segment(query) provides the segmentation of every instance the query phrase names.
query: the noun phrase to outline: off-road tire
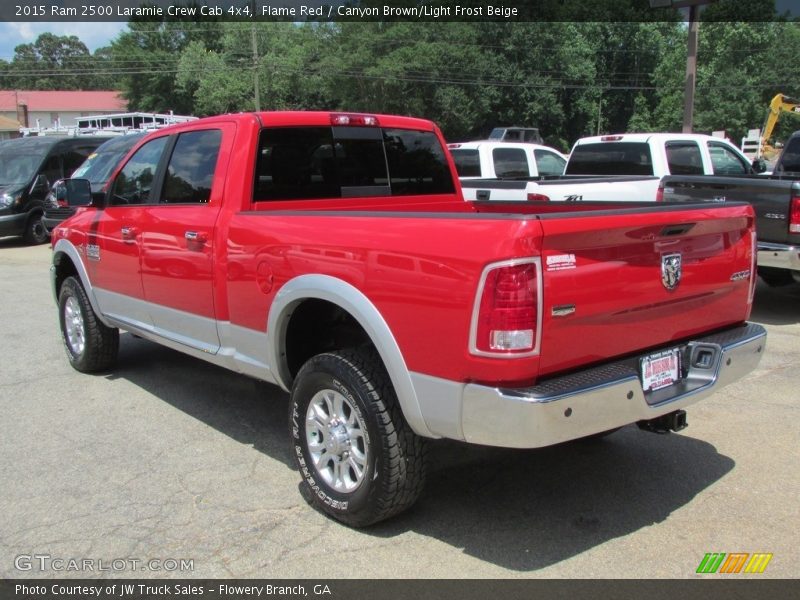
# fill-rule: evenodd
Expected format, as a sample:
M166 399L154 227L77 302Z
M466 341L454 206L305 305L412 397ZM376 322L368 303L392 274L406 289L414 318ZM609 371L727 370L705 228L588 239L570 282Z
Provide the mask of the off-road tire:
M339 521L353 527L364 527L389 518L404 511L414 504L423 489L426 466L426 442L413 432L404 417L384 366L374 349L360 348L317 355L306 362L297 375L292 390L289 411L289 425L293 456L302 478L301 493L312 506ZM319 398L328 392L339 395L354 409L349 420L355 428L363 427L364 432L358 435L366 445L365 464L361 480L353 490L334 489L337 482L327 482L313 457L310 440L318 440L318 422L313 419L307 421L312 400L319 406ZM324 462L325 450L320 450L319 456ZM318 451L325 444L314 445Z
M67 277L59 290L59 321L62 338L68 359L72 367L81 372L88 373L106 370L114 364L118 353L119 343L119 330L105 325L98 319L80 281L74 277Z

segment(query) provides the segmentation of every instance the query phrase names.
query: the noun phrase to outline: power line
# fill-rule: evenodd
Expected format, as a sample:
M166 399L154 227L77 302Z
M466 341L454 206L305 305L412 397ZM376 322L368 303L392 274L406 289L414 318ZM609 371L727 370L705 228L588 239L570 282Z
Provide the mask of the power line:
M327 68L314 70L307 67L295 68L272 64L272 70L292 74L302 74L307 76L326 75L364 80L374 80L401 81L415 83L512 88L557 89L619 91L640 91L655 90L673 87L677 90L681 89L682 83L678 83L674 86L639 85L610 80L594 80L588 84L574 79L545 81L530 81L531 74L524 80L480 80L442 76L420 72L416 75L408 74L396 74L388 75L370 74L355 70L332 70ZM27 77L61 77L131 75L175 75L181 70L176 68L155 70L132 68L121 72L116 70L94 70L67 72L61 70L39 71L24 73ZM698 88L702 90L721 89L761 89L765 87L789 86L789 82L775 82L761 81L747 84L713 85L698 83ZM206 66L195 69L182 69L187 73L230 72L230 65L215 68ZM0 74L0 79L19 76L12 73ZM252 67L248 69L242 68L242 71L250 71Z

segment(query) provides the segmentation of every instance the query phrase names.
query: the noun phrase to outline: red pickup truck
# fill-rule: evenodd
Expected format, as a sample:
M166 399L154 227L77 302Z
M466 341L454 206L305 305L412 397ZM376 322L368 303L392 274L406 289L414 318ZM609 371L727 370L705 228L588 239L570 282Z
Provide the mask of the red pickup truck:
M92 197L88 181L67 180L59 193L80 210L53 232L52 281L66 353L73 368L87 372L108 369L116 358L120 329L289 390L289 433L305 496L319 509L348 525L364 526L397 514L417 500L425 477L425 438L447 438L485 445L534 448L598 434L632 423L660 433L685 427L684 408L756 368L765 345L765 329L748 321L755 286L753 211L747 204L658 206L648 203L558 205L463 201L455 169L438 128L429 121L398 116L310 112L265 112L208 118L154 132L137 144L111 177L104 198Z

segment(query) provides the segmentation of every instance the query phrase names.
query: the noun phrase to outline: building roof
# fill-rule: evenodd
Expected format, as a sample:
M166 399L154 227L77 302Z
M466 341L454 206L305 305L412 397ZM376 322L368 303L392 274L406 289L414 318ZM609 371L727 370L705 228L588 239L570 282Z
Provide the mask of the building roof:
M26 104L29 112L37 111L52 112L82 112L87 113L111 111L120 112L127 110L127 105L120 92L114 91L39 91L17 90L0 90L0 111L8 112L17 110L17 103Z
M11 131L18 132L20 128L20 124L16 120L5 117L0 114L0 131Z

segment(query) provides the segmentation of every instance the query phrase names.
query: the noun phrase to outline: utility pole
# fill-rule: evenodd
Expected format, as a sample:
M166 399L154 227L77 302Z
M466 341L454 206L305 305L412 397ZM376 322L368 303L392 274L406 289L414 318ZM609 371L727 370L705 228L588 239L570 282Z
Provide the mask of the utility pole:
M693 114L697 68L697 54L699 19L699 6L709 4L717 0L649 0L650 7L656 9L667 8L680 9L689 8L688 21L688 31L687 56L684 101L683 128L683 133L691 133L693 129Z
M600 136L601 126L601 122L602 102L602 98L603 90L601 90L600 95L598 100L597 121L597 126L596 135Z
M683 127L682 131L685 133L691 133L693 129L693 116L694 100L696 84L697 61L698 30L699 26L698 17L699 9L698 5L694 4L689 7L688 51L687 56L685 87L685 101L683 119Z
M261 109L260 102L259 79L259 62L255 23L253 23L251 27L251 37L253 57L253 72L254 90L255 110L259 113Z

